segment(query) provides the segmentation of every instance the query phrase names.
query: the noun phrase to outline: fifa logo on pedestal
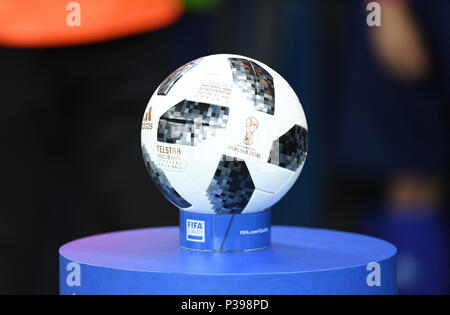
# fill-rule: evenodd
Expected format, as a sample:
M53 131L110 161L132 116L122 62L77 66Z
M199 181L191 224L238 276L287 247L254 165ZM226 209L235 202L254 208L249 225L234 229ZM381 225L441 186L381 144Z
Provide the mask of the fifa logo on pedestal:
M186 238L188 241L201 242L205 242L205 221L187 219L186 222Z

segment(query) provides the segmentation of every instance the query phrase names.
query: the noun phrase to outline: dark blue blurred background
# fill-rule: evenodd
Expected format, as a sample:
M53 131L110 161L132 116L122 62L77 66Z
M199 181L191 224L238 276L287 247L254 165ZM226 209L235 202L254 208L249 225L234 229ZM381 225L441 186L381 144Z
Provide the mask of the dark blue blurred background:
M450 12L450 1L382 1L382 27L370 28L366 22L368 12L364 1L300 0L234 0L212 1L188 1L185 13L175 24L160 30L99 43L53 48L0 47L0 85L2 108L3 217L0 221L0 293L57 293L57 249L65 242L84 236L115 230L177 224L177 212L153 185L145 170L140 151L140 120L149 98L160 82L177 67L200 56L218 53L231 53L245 55L264 62L282 75L292 86L300 98L307 117L310 137L308 157L300 178L291 190L273 209L273 224L322 227L360 232L392 241L399 249L399 293L449 293L449 226L448 217L450 66L450 21L444 12Z

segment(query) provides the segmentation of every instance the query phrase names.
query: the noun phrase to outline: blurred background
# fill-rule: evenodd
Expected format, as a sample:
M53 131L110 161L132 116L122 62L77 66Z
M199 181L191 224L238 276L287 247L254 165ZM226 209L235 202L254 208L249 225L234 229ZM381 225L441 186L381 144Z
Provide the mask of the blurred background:
M155 187L147 173L141 156L140 139L141 119L148 100L161 81L176 68L201 56L217 53L241 54L262 61L284 76L298 94L307 117L310 136L308 158L300 178L288 194L273 208L273 223L328 228L364 233L392 241L399 248L398 265L399 294L449 294L450 275L448 202L450 113L450 2L438 0L381 1L381 27L369 27L367 1L299 0L79 0L80 20L70 14L77 6L61 0L0 0L0 59L1 149L0 294L58 294L58 248L66 242L89 235L118 230L178 224L178 212Z

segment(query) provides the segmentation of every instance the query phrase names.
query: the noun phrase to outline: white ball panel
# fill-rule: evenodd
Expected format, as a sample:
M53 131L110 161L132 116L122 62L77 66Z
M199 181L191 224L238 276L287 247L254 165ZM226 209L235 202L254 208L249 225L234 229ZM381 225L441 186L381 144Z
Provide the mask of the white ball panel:
M267 209L271 207L273 198L273 194L257 190L255 190L247 205L244 209L242 213L245 214L259 212Z
M259 161L246 161L247 166L254 182L256 189L266 192L271 193L278 191L281 186L292 177L293 172L275 165L268 163L262 163Z
M203 189L197 186L194 181L189 178L185 173L165 172L165 174L168 179L170 183L177 192L182 197L193 205L188 210L193 212L200 213L214 213L210 204Z
M283 186L281 186L279 190L274 193L274 197L275 201L273 202L278 202L292 187L294 185L300 174L302 169L303 169L304 164L302 164L299 169L294 173L292 175L285 183Z
M192 180L202 189L206 192L210 184L224 151L224 146L223 141L219 140L223 137L219 136L217 142L213 140L207 142L209 143L202 144L194 150L188 166L185 171Z

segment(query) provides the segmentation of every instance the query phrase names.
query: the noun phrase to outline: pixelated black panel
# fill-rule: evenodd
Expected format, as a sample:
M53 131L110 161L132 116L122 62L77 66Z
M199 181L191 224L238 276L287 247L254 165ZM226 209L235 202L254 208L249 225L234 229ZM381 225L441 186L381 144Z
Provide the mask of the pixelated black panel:
M193 68L199 63L202 58L200 58L186 64L182 66L176 70L165 79L160 86L157 93L159 95L167 95L175 83L186 73Z
M146 167L148 171L154 182L166 198L179 208L183 208L185 209L191 207L192 205L177 193L177 192L170 183L163 170L158 167L151 159L145 146L142 146L143 157L145 162Z
M157 141L168 143L194 146L211 136L215 136L217 130L225 128L228 122L229 108L222 106L184 100L171 108L165 113L161 117L158 124Z
M278 139L274 141L269 155L268 162L269 163L288 169L295 172L304 162L307 154L308 138L308 133L306 129L298 125L296 125Z
M233 78L234 84L240 88L242 92L246 95L248 100L254 103L255 102L256 80L254 71L252 66L249 60L241 58L228 58L231 67Z
M274 115L275 107L275 94L273 78L265 69L256 63L242 58L228 58L232 71L234 84L238 86L247 97L248 100L253 103L255 110Z
M253 181L246 165L244 161L224 155L218 165L212 181L207 191L207 196L213 207L214 211L218 214L234 214L241 213L248 203L255 189Z
M275 95L273 78L266 70L257 64L253 62L251 62L256 75L255 105L254 105L256 110L267 113L273 115L275 107L274 99Z

